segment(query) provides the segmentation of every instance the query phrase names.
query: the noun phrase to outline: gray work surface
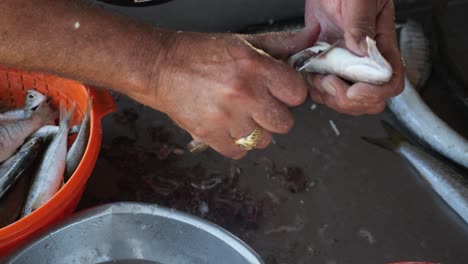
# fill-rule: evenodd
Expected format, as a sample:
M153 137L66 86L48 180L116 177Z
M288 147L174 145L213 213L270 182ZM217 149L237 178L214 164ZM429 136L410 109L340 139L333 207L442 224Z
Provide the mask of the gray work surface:
M241 238L262 256L266 263L328 263L382 263L396 261L436 261L446 264L468 264L468 228L425 183L405 160L389 152L361 141L360 136L380 137L385 135L378 120L392 118L388 112L375 116L353 117L336 113L321 105L312 110L313 101L308 100L303 106L292 109L296 125L288 135L275 135L276 144L263 151L253 151L241 161L231 161L211 151L197 155L182 151L191 138L164 115L116 94L118 112L104 119L103 148L80 205L84 208L102 203L127 200L162 204L199 215L221 225ZM239 31L247 26L300 17L303 11L303 1L262 1L176 0L163 5L149 8L120 9L128 14L164 26L185 30L212 31ZM452 5L446 27L450 48L450 54L462 69L468 67L466 17L468 5ZM431 106L453 122L467 137L465 114L461 119L444 100L443 82L432 77L424 96ZM415 13L400 9L400 13L424 23L430 34L430 15L422 8ZM336 125L339 135L332 129L330 121Z

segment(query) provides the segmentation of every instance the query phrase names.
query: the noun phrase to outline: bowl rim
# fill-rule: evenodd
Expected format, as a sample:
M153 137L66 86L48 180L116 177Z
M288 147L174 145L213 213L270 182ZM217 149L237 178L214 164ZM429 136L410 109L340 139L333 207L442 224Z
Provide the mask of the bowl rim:
M262 264L264 263L258 254L244 242L225 229L217 225L202 218L170 208L154 204L135 202L113 202L85 209L73 215L66 220L56 225L51 227L40 235L32 240L22 247L16 250L1 263L15 263L22 255L35 247L44 240L69 228L84 222L105 216L121 214L135 214L133 215L143 214L156 216L172 220L189 225L208 233L213 236L223 241L250 263L255 264Z

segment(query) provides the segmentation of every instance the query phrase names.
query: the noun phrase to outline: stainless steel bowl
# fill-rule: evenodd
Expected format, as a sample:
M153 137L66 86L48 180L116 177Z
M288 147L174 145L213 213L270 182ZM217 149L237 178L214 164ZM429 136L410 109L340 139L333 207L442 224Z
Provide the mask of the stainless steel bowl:
M2 263L18 264L23 263L94 263L148 263L178 263L201 263L226 264L263 263L256 253L240 240L220 227L204 220L184 213L154 205L135 203L116 203L98 207L81 212L59 226L46 233L18 251Z

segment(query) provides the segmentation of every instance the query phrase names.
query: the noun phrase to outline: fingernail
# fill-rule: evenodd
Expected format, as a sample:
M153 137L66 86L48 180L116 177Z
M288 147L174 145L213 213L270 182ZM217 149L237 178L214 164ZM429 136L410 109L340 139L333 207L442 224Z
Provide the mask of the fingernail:
M337 93L335 86L329 81L326 81L322 83L322 88L330 95L335 97Z
M348 99L350 99L354 101L362 102L366 101L367 97L360 95L355 95L357 96L353 96Z
M369 98L367 95L352 93L348 94L347 93L347 97L351 100L359 102L366 102L370 99Z
M361 51L363 54L367 54L368 50L368 47L366 39L362 39L359 44L359 47Z

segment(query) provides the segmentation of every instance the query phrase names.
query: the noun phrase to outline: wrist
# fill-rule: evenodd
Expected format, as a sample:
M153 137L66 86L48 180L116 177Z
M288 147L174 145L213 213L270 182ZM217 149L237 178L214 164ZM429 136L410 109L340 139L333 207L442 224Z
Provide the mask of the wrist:
M113 86L116 91L120 92L141 103L157 109L161 111L161 99L159 96L159 91L164 85L168 62L171 59L169 53L173 43L174 31L153 28L144 33L141 37L134 38L125 55L127 64L119 70L118 78Z

